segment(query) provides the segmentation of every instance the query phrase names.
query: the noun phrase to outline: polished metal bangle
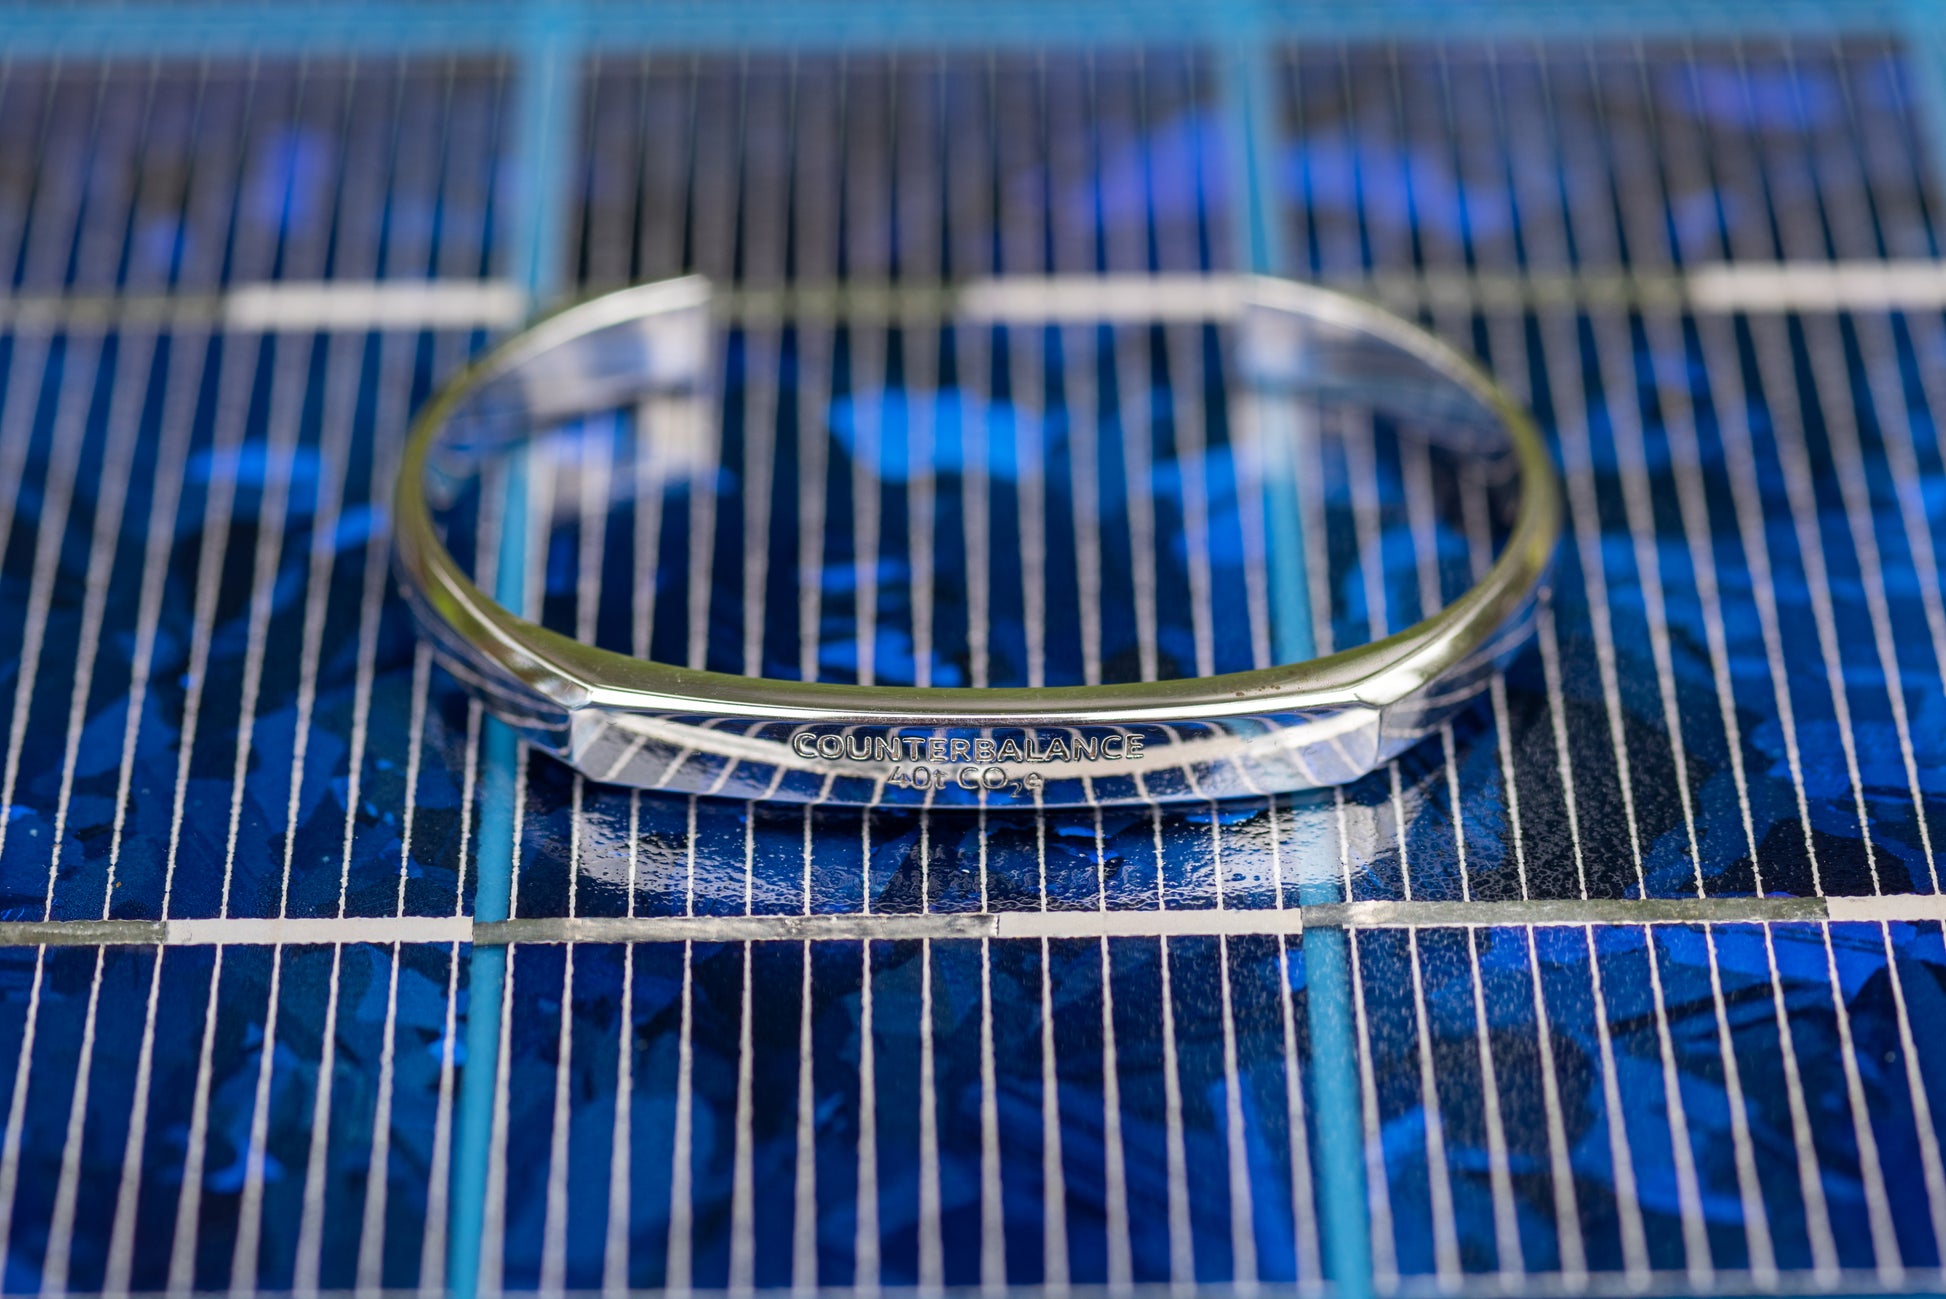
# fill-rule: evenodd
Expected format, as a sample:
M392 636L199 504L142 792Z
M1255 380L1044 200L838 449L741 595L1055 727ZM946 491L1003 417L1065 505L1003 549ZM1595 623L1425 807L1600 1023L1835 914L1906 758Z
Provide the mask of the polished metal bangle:
M1425 331L1361 300L1294 282L1252 277L1110 279L998 280L925 295L851 292L825 301L719 294L694 277L631 288L568 308L494 348L443 388L419 416L405 451L395 499L397 569L404 589L443 663L499 716L587 777L642 789L862 805L1080 806L1253 796L1346 783L1398 755L1473 698L1522 641L1558 535L1560 506L1553 466L1533 422L1475 365ZM1398 633L1308 660L1202 676L1033 687L873 685L746 675L658 661L597 646L589 625L572 635L529 617L539 606L530 551L489 534L522 527L521 455L554 430L658 402L690 412L689 438L714 417L722 371L718 335L729 312L782 329L795 314L901 321L926 312L939 328L1061 327L1140 318L1232 330L1223 354L1239 392L1235 437L1258 478L1302 473L1291 452L1343 407L1456 465L1490 465L1504 487L1497 554L1474 563L1472 586ZM1274 531L1322 527L1299 516L1304 492L1261 492ZM1314 570L1309 608L1282 610L1300 621L1332 605ZM1269 546L1246 560L1258 584L1278 558ZM634 436L674 436L663 418ZM1294 642L1333 643L1317 625ZM530 573L522 593L508 566Z

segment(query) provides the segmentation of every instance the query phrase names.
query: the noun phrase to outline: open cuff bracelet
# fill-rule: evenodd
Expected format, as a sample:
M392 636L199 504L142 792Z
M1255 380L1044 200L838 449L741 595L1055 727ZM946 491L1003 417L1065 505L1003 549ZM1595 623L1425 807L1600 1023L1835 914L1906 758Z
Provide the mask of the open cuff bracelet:
M643 789L863 805L1086 806L1264 795L1349 782L1397 755L1474 698L1522 640L1560 528L1557 480L1536 426L1481 369L1422 329L1357 299L1294 282L1256 277L999 279L930 293L720 294L695 277L634 287L570 307L495 347L444 387L419 416L403 457L395 504L397 569L410 602L445 665L502 719L588 777ZM1099 395L1065 400L1057 421L1030 383L1059 344L1069 392L1139 364L1153 392L1156 357L1195 402L1158 455L1134 399L1106 418ZM827 533L840 523L882 548L893 488L904 560L853 549L836 596ZM798 377L796 402L740 391L732 430L723 395L764 365ZM1002 663L988 624L1007 599L1021 607L1020 653ZM805 654L794 663L762 620L773 604L796 619ZM782 559L767 530L785 506L805 547ZM845 440L830 391L837 357L853 395ZM984 379L937 365L952 347L980 354ZM1006 407L1007 455L990 474L993 411ZM712 561L719 533L745 545L731 574ZM941 558L947 518L974 540ZM1172 564L1187 573L1179 601L1165 590ZM1172 618L1184 626L1181 654L1165 652ZM1107 357L1092 371L1073 359L1084 348ZM948 391L957 441L940 431ZM993 397L1005 355L1010 399ZM939 649L948 622L964 649ZM887 346L908 360L887 378Z

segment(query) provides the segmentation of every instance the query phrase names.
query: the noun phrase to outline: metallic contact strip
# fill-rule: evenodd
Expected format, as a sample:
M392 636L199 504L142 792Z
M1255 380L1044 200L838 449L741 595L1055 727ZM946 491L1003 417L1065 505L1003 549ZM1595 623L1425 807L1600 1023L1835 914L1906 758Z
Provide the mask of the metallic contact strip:
M1332 287L1403 312L1599 307L1686 310L1702 314L1931 310L1946 307L1946 262L1920 257L1714 262L1689 269L1429 269L1323 276ZM0 294L0 329L40 332L147 325L159 328L205 327L237 332L511 329L526 321L530 296L510 280L456 278L255 282L218 292L21 292ZM1242 278L1216 274L1113 272L1102 275L1010 276L998 281L854 280L772 286L718 285L712 290L711 310L746 326L841 317L852 322L909 323L950 315L991 323L1201 320L1239 306Z
M1863 922L1946 923L1946 896L1906 894L1863 897L1600 899L1324 903L1260 909L983 911L962 913L776 914L705 916L529 917L500 921L415 916L137 920L21 921L0 923L0 948L114 946L227 946L470 943L480 947L527 943L901 941L924 939L1071 939L1295 935L1312 928L1344 929L1546 927Z

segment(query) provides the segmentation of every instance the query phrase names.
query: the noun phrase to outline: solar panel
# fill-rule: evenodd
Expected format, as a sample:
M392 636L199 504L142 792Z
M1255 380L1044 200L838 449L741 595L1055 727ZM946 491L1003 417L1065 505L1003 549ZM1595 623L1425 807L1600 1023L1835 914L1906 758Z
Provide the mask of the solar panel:
M1946 644L1936 553L1945 460L1929 45L1890 35L1633 38L1427 30L1375 38L1294 20L1243 53L1207 33L1134 19L1080 41L1053 15L1047 33L897 34L834 43L781 18L743 49L675 16L646 54L618 38L541 67L466 31L468 6L405 11L401 55L267 45L275 21L187 31L211 56L52 58L59 15L28 15L0 84L0 1251L7 1290L545 1290L1318 1285L1350 1293L1936 1285L1946 1202L1932 1091L1945 969L1934 843ZM1476 708L1371 777L1336 791L1220 803L1045 811L865 809L629 793L521 748L444 674L392 590L383 503L410 414L438 381L517 315L531 280L546 294L698 272L755 300L762 292L915 291L999 275L1275 272L1368 293L1480 356L1546 425L1570 517L1535 646ZM885 676L1085 671L1096 582L1151 583L1153 633L1098 627L1096 654L1150 676L1181 665L1262 661L1278 562L1296 561L1321 651L1392 630L1464 582L1472 557L1350 515L1267 563L1250 589L1251 511L1194 339L1106 347L1086 331L1008 331L986 352L901 334L884 352L751 329L725 450L736 491L672 490L657 537L691 600L656 600L645 641L663 658ZM859 443L799 435L861 392L944 362L959 399L957 459L935 477L875 473ZM573 622L584 568L528 547L534 601ZM877 465L943 433L902 408L876 425ZM1429 578L1394 601L1365 561L1375 538ZM866 609L872 661L828 653L828 624ZM1411 474L1370 465L1371 500L1410 513Z

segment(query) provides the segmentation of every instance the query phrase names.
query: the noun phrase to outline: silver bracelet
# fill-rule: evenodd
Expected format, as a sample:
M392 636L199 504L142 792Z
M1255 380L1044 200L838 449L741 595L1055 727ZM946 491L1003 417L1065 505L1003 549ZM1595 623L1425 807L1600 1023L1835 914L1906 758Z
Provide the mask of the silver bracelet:
M821 305L718 293L695 277L634 287L570 307L498 345L449 383L421 413L404 454L395 499L396 561L403 588L445 666L527 739L590 778L644 789L861 805L1090 806L1262 795L1346 783L1396 756L1471 700L1524 638L1561 524L1552 462L1532 421L1473 363L1417 326L1357 299L1294 282L1250 277L1107 279L1000 281L908 299L834 298ZM876 312L880 328L916 312L961 329L1064 326L1142 318L1224 328L1244 399L1235 418L1258 473L1294 474L1291 448L1350 408L1412 446L1503 482L1502 542L1465 592L1394 635L1304 661L1212 675L1114 683L995 687L854 684L704 670L597 647L590 623L571 636L504 606L473 580L495 564L498 595L513 589L506 566L532 554L489 537L492 499L506 500L510 469L540 440L608 419L609 438L652 439L670 411L687 412L689 438L709 447L721 376L720 324L732 307L777 329L795 312L824 311L826 324ZM605 489L601 464L579 462L583 495ZM652 407L664 414L617 435L615 422ZM1267 510L1296 510L1296 496L1265 497ZM451 553L457 538L473 547L470 567ZM531 579L521 602L539 607Z

